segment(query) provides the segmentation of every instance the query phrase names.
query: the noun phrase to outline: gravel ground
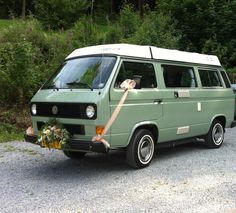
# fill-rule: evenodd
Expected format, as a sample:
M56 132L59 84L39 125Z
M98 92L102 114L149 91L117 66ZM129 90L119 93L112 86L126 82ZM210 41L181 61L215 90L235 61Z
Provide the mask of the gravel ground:
M132 170L126 165L124 152L112 151L109 155L99 154L88 154L85 159L75 161L67 158L60 151L44 149L24 142L10 142L0 144L0 212L35 212L55 213L62 212L68 212L72 213L85 212L186 212L211 212L236 213L236 128L227 130L223 146L219 149L209 150L201 144L190 144L168 149L157 150L152 164L147 168L140 170Z

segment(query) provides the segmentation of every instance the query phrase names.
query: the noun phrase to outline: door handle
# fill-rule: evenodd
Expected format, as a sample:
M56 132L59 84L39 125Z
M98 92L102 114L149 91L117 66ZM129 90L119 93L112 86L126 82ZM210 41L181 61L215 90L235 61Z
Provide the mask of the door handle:
M154 102L154 104L161 104L163 100L161 99L155 99Z
M177 98L179 98L179 94L176 90L174 93L174 97Z

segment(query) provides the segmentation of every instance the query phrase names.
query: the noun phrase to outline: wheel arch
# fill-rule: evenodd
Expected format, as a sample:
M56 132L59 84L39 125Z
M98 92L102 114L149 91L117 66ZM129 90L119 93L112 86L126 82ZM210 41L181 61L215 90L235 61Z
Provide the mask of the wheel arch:
M215 116L214 119L212 119L210 128L204 138L206 143L207 147L212 148L219 148L222 144L224 140L224 136L226 123L226 119L224 115L217 115L219 116Z
M154 143L157 144L158 136L159 136L159 132L157 124L154 122L147 121L145 122L146 121L138 123L133 127L133 128L129 136L127 143L128 146L130 142L134 133L138 130L141 129L145 129L149 130L152 134L154 138Z
M212 124L214 120L219 120L221 123L224 129L225 129L226 125L226 116L222 114L218 115L216 115L212 118L211 123Z

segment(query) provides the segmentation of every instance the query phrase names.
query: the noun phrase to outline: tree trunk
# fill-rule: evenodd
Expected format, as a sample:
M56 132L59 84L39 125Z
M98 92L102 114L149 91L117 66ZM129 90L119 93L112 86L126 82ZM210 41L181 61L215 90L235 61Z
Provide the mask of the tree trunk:
M26 0L22 0L22 19L25 19L26 17Z
M114 4L113 5L113 0L111 0L110 7L110 16L113 12Z
M140 16L141 17L143 17L143 11L144 1L142 0L138 0L138 5Z

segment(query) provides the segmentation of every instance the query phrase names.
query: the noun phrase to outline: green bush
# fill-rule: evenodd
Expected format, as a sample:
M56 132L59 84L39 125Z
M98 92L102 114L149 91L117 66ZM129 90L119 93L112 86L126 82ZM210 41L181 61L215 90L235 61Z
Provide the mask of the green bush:
M116 43L120 43L122 40L122 30L119 24L116 23L112 25L108 25L107 29L105 33L105 39L104 43L111 44Z
M80 21L75 23L74 27L69 31L72 35L71 39L72 43L72 47L76 48L95 45L113 43L118 43L121 41L122 35L121 28L118 22L113 24L107 23L107 25L102 25L95 22L92 18L88 16L84 16L84 17L80 19Z
M120 18L119 23L121 28L122 36L125 39L130 37L135 33L139 26L140 22L141 21L138 13L136 11L135 13L134 7L130 4L125 3L122 8L120 12Z
M170 17L166 15L160 14L161 13L158 14L154 12L150 12L144 16L142 24L139 27L133 36L128 39L128 42L131 43L146 45L151 45L159 47L168 48L174 48L172 49L178 48L179 42L180 37L181 37L175 29L174 23L172 23Z
M1 84L0 91L0 98L1 102L6 103L12 103L17 102L22 105L25 101L25 100L30 98L35 90L37 85L37 76L33 75L38 71L36 66L34 64L38 59L37 53L38 49L32 46L30 42L24 41L18 42L13 43L7 42L3 43L0 47L0 76L1 74L0 83Z
M226 70L230 73L236 73L236 67L234 67Z
M0 102L9 105L13 102L22 105L29 102L30 99L37 90L48 77L60 64L68 53L72 51L72 39L69 32L45 32L39 22L35 20L31 20L27 21L13 21L12 25L0 32L0 76L1 74L0 82L1 86L0 91Z
M71 31L73 35L72 39L73 41L73 45L76 47L81 47L94 45L102 43L104 38L102 33L101 33L99 28L96 23L92 20L92 18L88 16L84 16L83 19L82 17L78 23L77 21Z

